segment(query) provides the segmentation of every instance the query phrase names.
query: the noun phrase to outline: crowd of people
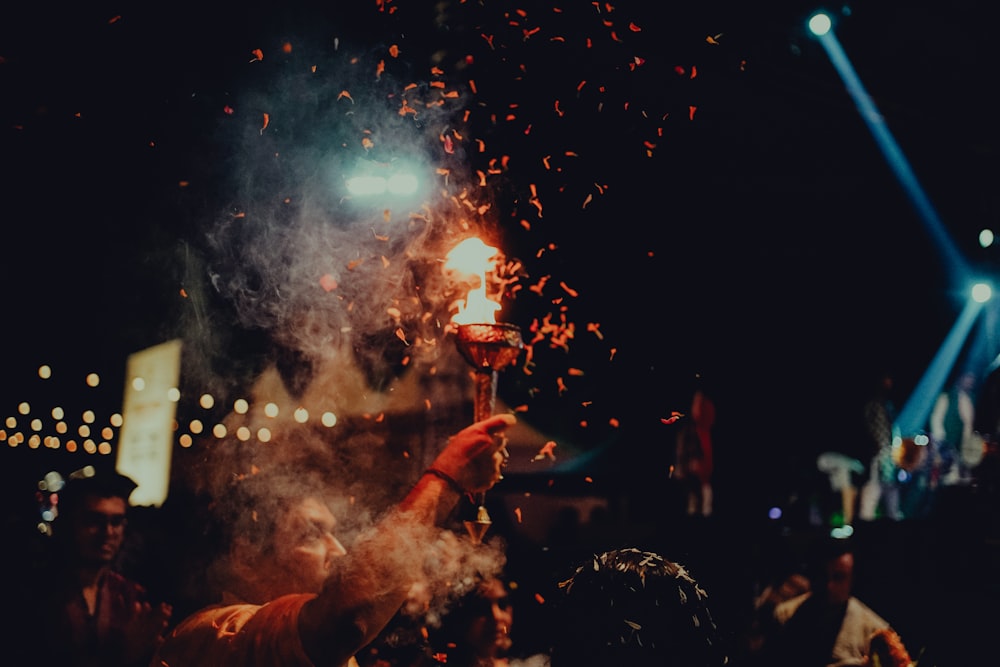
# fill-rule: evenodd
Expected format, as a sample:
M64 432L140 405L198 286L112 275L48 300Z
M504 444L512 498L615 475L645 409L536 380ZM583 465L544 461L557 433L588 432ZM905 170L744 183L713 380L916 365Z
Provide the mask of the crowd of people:
M901 433L897 422L900 406L894 375L889 372L879 373L861 409L861 436L840 451L822 451L816 459L817 469L828 477L830 490L837 496L836 510L822 509L820 520L833 524L834 534L849 536L856 521L899 520L924 518L933 512L937 493L950 487L975 488L987 494L996 489L996 400L997 370L991 370L983 377L968 369L957 370L933 401L924 426L913 433Z
M139 580L125 561L133 480L110 469L78 475L41 493L51 510L46 529L31 538L8 589L14 593L14 618L6 624L5 651L13 666L51 660L63 665L141 667L288 665L350 665L356 667L527 667L612 664L757 667L867 665L913 667L922 638L902 635L893 621L856 594L856 542L849 533L818 533L809 541L808 558L790 562L747 597L746 615L713 614L712 601L740 596L698 582L698 566L675 561L666 553L696 554L679 531L674 541L658 535L653 550L644 536L579 552L547 571L550 587L529 597L513 574L526 565L507 562L503 536L479 545L453 529L464 502L491 489L502 479L506 460L505 432L517 419L501 413L460 430L450 438L399 501L358 530L344 528L348 504L331 496L323 475L295 463L232 476L206 512L215 515L210 539L221 557L197 573L204 584L197 607L165 584ZM858 410L871 431L870 459L863 464L846 456L827 464L840 471L834 490L842 493L847 521L902 520L897 469L902 465L892 443L891 378L884 377L873 399ZM931 420L931 460L940 471L940 484L972 484L986 478L996 440L996 414L988 404L974 405L969 377L961 376L939 398ZM712 522L710 474L696 475L685 498L687 521ZM696 394L697 426L710 430L715 407ZM532 626L518 646L517 605L532 605ZM982 452L970 464L969 433L982 439ZM983 381L981 396L997 390L995 373ZM860 482L861 494L843 493ZM286 434L290 447L299 435Z

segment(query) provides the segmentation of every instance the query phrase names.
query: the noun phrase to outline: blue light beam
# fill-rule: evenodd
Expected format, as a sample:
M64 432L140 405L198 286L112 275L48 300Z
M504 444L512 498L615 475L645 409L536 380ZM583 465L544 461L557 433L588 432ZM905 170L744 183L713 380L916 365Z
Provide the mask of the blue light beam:
M949 375L980 312L983 308L983 303L969 299L938 351L899 413L895 424L902 437L909 437L923 430L927 422L935 401L945 384Z
M968 274L968 266L945 229L943 224L919 183L908 162L887 126L883 117L862 84L851 63L836 37L830 23L822 21L825 31L813 31L840 77L886 160L923 222L934 243L944 255L945 268L953 271L953 277L960 281ZM813 17L811 24L816 26L815 19L825 17L820 14Z

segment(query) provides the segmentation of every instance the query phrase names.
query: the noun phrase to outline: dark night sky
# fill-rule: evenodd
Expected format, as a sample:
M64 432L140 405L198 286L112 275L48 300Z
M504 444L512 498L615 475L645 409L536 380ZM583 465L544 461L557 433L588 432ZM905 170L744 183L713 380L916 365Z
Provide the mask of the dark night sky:
M307 154L334 124L319 114L318 85L290 101L279 83L315 63L356 55L369 73L391 43L401 45L401 57L389 63L400 80L427 78L431 62L440 64L447 82L477 81L470 133L487 141L485 155L469 154L470 164L509 154L512 166L498 183L495 207L510 253L578 290L569 313L578 323L600 321L605 340L583 339L533 380L542 384L571 366L588 369L560 415L576 420L577 403L593 400L592 419L622 418L624 438L656 442L660 417L678 408L698 371L717 384L721 424L720 467L732 474L751 462L777 475L787 455L818 451L852 432L853 415L873 368L896 368L905 394L929 360L960 307L919 217L905 197L819 45L803 34L809 3L669 2L566 3L444 3L439 13L412 2L388 3L395 13L380 12L375 2L354 3L349 16L337 15L330 3L157 3L122 9L115 3L84 3L56 12L38 5L4 9L0 27L0 139L7 174L3 180L4 329L7 346L3 410L18 400L18 381L40 362L64 358L66 364L121 366L128 353L171 337L192 320L195 304L178 299L179 288L206 281L199 272L204 228L231 207L243 167L261 161L264 149L231 143L250 124L254 100L289 103L294 112L273 114L272 128L290 154ZM975 248L975 232L999 217L994 51L981 30L995 11L986 1L857 3L840 16L840 40L949 232L976 263L994 269L996 256ZM517 223L532 216L528 185L537 184L546 213L527 231ZM528 323L537 304L523 300L510 311ZM267 54L256 70L249 61L256 47ZM272 183L253 171L266 198ZM538 260L537 251L550 243L559 249ZM555 413L561 402L539 399Z

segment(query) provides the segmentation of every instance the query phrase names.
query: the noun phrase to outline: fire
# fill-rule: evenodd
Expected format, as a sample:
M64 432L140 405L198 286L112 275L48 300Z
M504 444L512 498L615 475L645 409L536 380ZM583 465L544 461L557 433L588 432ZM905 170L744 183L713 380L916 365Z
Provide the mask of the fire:
M476 237L470 237L453 248L446 257L445 269L463 274L480 276L479 285L470 290L464 302L458 304L458 310L452 318L452 322L459 325L477 323L496 324L496 311L501 310L501 304L488 298L486 290L488 272L498 254L497 248L490 247Z

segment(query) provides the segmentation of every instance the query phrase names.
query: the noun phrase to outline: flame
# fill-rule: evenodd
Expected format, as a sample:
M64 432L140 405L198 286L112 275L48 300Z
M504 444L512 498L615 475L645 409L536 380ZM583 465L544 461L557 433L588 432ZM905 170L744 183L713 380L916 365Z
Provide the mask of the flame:
M452 322L459 325L477 323L496 324L496 311L501 310L501 304L488 298L486 294L486 275L498 253L498 249L488 246L477 237L470 237L459 244L448 253L444 267L447 270L452 270L462 274L481 276L478 287L471 288L463 304L459 303L458 310L452 318Z

